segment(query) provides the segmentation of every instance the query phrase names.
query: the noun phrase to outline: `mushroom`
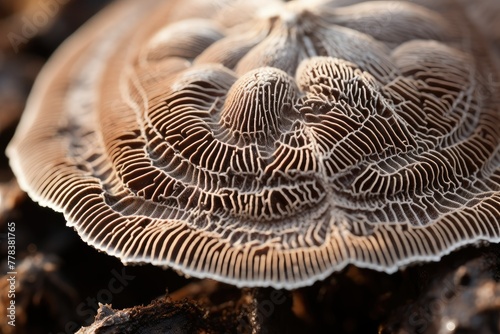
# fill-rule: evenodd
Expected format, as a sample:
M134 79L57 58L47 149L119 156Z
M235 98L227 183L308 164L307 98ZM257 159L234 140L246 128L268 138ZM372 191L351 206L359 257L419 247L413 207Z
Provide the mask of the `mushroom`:
M499 72L490 50L467 18L452 1L429 2L379 1L355 4L359 1L266 1L266 8L234 0L215 6L203 1L130 1L119 1L66 42L46 66L35 85L17 132L8 149L11 165L23 189L37 202L63 213L67 221L87 243L128 263L148 263L173 268L188 276L211 278L239 286L268 286L291 289L309 285L350 264L391 273L411 263L436 260L462 245L500 241L500 112L500 90L486 82L498 82ZM236 14L240 5L245 9L240 18L224 19L226 10ZM188 23L201 22L202 30Z

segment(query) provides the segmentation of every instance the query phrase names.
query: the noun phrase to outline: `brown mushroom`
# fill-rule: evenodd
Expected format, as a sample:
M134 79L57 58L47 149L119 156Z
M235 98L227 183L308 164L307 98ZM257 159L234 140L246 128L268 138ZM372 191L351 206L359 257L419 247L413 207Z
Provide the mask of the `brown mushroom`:
M36 83L18 131L8 149L11 165L22 187L35 201L64 213L67 221L87 243L128 263L147 262L176 269L190 276L212 278L240 286L267 286L291 288L307 285L351 264L391 273L410 263L435 260L462 245L500 240L500 90L484 79L500 77L490 51L468 19L452 1L427 2L427 9L415 3L382 1L345 5L341 2L269 1L269 11L246 3L239 23L223 17L227 8L200 1L149 1L120 1L71 38L50 61ZM203 30L191 29L183 20L203 22ZM237 1L228 5L234 14L242 4Z

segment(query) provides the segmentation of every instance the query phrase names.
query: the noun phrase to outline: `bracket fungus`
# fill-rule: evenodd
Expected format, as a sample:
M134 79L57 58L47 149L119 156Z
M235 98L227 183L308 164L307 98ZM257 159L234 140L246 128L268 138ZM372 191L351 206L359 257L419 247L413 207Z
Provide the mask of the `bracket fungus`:
M124 0L113 5L64 44L46 66L35 85L22 120L8 149L11 165L23 189L37 202L63 213L67 221L89 245L118 257L125 263L148 263L173 268L187 275L211 278L240 286L269 286L289 289L311 284L350 264L391 273L410 263L435 260L461 246L483 241L500 242L500 97L498 59L455 1L291 1L198 1Z

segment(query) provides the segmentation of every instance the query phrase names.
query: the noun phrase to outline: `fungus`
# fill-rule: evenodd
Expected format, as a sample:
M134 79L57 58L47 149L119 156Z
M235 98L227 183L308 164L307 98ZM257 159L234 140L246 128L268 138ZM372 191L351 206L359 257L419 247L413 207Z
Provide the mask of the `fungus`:
M497 82L499 73L489 49L460 10L439 11L455 6L444 0L433 8L403 1L345 2L269 1L269 10L236 1L218 7L199 1L120 1L70 39L50 61L36 83L20 125L7 151L21 187L36 201L63 213L68 223L89 244L128 263L151 263L172 268L191 276L206 277L241 286L269 286L289 289L308 285L350 264L391 273L410 263L436 260L458 247L483 241L500 241L500 90L485 83L487 76ZM238 14L238 5L246 8L239 21L222 15L228 10ZM192 29L192 22L199 22L204 29Z

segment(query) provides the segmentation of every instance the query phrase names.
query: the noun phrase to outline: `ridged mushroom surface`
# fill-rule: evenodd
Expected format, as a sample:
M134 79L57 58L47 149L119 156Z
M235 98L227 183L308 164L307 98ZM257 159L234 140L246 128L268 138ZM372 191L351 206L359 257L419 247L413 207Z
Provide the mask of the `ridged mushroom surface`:
M189 276L212 278L240 286L270 286L289 289L311 284L351 264L391 273L410 263L435 260L460 246L485 241L500 241L500 95L497 60L467 14L455 1L274 1L126 1L117 2L66 42L47 65L36 84L8 154L21 186L40 204L63 212L68 222L87 243L128 263L150 263L173 268Z

